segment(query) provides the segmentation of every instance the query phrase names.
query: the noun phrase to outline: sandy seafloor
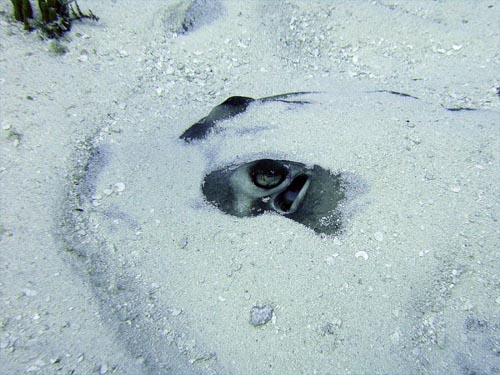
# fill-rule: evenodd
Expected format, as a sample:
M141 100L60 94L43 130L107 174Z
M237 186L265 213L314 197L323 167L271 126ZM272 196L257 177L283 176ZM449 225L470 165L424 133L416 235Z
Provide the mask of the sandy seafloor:
M50 52L50 43L12 22L10 0L0 0L0 44L0 373L87 373L356 374L500 374L499 187L500 136L499 59L500 1L435 1L196 1L192 7L175 1L80 1L80 6L101 16L99 23L77 22L63 43L69 50L64 56ZM352 176L341 234L322 237L304 226L274 213L252 218L229 217L204 201L200 186L206 174L219 167L264 157L292 160ZM299 106L276 103L254 104L243 114L218 125L218 133L201 142L186 145L177 136L230 95L244 95L256 98L293 91L319 91L299 97L312 103ZM274 308L273 320L257 328L249 323L251 307L268 303Z

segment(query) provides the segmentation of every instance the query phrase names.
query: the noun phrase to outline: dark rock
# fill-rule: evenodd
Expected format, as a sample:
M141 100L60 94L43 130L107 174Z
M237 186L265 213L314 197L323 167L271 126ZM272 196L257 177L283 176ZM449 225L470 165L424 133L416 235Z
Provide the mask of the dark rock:
M260 326L265 324L272 319L273 313L273 307L267 304L265 305L257 305L252 307L250 317L250 323L254 326Z

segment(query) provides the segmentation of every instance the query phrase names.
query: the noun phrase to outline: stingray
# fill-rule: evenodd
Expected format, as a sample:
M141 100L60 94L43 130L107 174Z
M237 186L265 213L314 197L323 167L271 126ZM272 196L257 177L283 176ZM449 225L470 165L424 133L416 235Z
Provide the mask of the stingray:
M309 167L302 163L285 160L261 159L237 165L232 165L209 173L204 179L202 186L202 190L207 200L222 211L228 214L239 217L251 217L260 215L266 212L274 212L309 227L318 233L331 234L337 233L341 227L341 217L340 204L345 198L347 183L341 174L335 174L316 165Z
M321 374L339 372L331 357L315 355L332 336L321 328L333 323L340 336L357 338L340 342L336 349L344 353L351 372L368 372L365 366L356 364L356 349L361 342L366 348L378 345L377 351L366 351L369 363L380 363L380 372L469 372L494 373L499 358L489 344L499 341L498 316L495 296L498 238L493 235L497 226L499 142L498 111L450 111L422 100L387 92L360 92L350 88L320 95L321 105L300 105L301 111L284 111L257 105L252 110L266 109L266 114L276 113L275 126L243 137L226 137L223 142L183 142L170 126L153 126L159 121L153 110L144 117L139 104L130 101L130 116L146 122L152 131L137 133L137 127L124 125L122 133L99 133L75 151L74 167L61 200L61 214L54 217L54 226L65 239L61 254L93 288L103 322L129 351L129 359L143 362L149 373L203 374L220 373L303 372L315 366ZM254 306L275 306L276 326L253 326L247 316ZM485 307L481 314L470 310L456 314L454 307L462 304L463 293L449 293L449 283L470 292L472 304ZM444 336L451 338L439 349L433 335L421 336L422 328L436 315ZM334 324L361 313L360 325ZM273 330L298 333L288 336L286 348ZM376 312L360 308L360 300L379 307ZM265 127L267 123L243 122L245 128ZM417 312L400 314L395 328L394 305L401 311ZM469 359L457 361L457 353L474 353ZM291 137L302 143L300 148L289 149ZM279 369L274 368L275 356L285 359ZM324 238L324 233L340 233L340 239ZM226 125L236 127L242 123L235 119ZM125 183L125 190L113 188L119 182ZM428 358L415 353L436 353ZM393 355L392 361L376 362ZM281 228L266 228L271 222ZM303 128L308 139L300 139ZM214 207L198 204L203 200Z
M180 138L187 142L202 139L206 137L218 122L229 119L246 111L250 104L257 102L260 103L275 101L294 104L307 104L311 102L300 100L285 100L289 97L312 93L314 92L293 92L291 93L287 93L256 99L250 97L240 96L233 96L228 98L223 102L212 109L209 114L198 121L182 133Z

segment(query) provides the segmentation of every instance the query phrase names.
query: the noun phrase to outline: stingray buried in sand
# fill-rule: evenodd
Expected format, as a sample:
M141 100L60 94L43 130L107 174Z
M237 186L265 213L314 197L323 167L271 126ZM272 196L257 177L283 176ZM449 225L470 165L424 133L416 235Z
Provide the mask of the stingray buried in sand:
M285 160L262 159L240 164L233 164L211 172L206 175L202 183L202 190L207 200L225 213L239 217L257 216L267 212L275 212L306 226L318 233L329 234L336 234L341 229L341 204L345 197L347 182L340 174L334 174L316 165L309 167L302 163ZM297 101L284 100L292 96L307 94L312 92L295 92L267 97L255 100L249 97L237 96L230 97L210 111L208 115L194 124L179 137L189 143L194 140L199 140L208 137L217 122L229 119L246 111L249 105L255 102L276 101L293 104L305 104L310 102L301 100Z
M229 167L211 172L204 178L202 190L207 200L224 212L238 217L257 216L266 212L274 212L307 226L318 233L335 234L341 227L341 217L340 206L345 197L346 180L339 174L335 175L317 165L309 167L301 163L284 160L261 159L251 162Z

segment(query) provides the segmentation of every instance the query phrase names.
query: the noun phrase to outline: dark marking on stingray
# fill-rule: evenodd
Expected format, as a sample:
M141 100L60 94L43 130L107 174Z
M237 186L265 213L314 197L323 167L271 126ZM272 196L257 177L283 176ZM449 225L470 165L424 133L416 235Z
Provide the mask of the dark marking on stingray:
M309 167L301 163L284 160L262 159L217 170L206 175L202 187L203 193L208 201L225 213L239 217L251 217L260 215L266 212L275 212L306 226L318 233L335 234L341 229L342 217L340 206L346 197L347 182L341 174L334 174L316 165Z
M453 107L449 108L444 108L447 109L449 111L455 112L462 111L474 111L478 110L476 108L460 107Z
M180 138L187 142L189 142L205 138L218 122L234 117L246 111L250 104L257 102L265 103L266 102L275 101L292 104L308 104L308 101L294 100L285 100L289 97L312 93L314 92L294 92L255 99L250 97L240 96L234 96L230 97L220 104L213 108L207 116L201 119L186 130L183 133Z
M388 93L399 96L403 97L407 97L415 99L417 99L419 98L412 95L395 91L391 90L376 90L374 91L369 91L372 92L383 92Z

